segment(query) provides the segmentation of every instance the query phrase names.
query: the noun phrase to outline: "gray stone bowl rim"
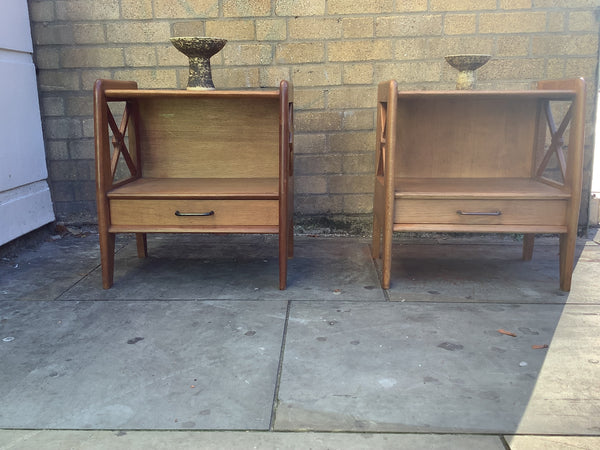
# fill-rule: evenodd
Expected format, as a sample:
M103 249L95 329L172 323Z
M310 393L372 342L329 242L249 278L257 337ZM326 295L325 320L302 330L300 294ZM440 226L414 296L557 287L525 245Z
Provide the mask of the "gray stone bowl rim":
M188 51L194 48L189 45L196 41L205 44L213 44L215 52L212 54L215 54L223 48L227 42L227 40L222 38L213 37L195 36L175 36L170 38L170 41L175 48L187 56L197 57L198 56L205 56L196 54L190 55L184 51L184 46Z
M449 55L445 56L445 60L453 67L459 70L475 70L483 65L491 59L491 55L487 54L456 54L454 55ZM459 61L460 59L464 59L464 61Z

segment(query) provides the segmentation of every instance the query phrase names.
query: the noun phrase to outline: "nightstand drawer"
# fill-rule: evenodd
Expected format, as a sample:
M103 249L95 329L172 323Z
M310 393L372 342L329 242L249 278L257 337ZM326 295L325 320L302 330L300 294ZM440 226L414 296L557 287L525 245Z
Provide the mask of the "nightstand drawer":
M397 199L395 202L394 223L450 224L477 225L565 225L567 204L565 200L485 200L471 199L467 200L413 199Z
M160 200L138 199L111 199L110 204L111 225L116 226L211 226L278 226L278 200Z

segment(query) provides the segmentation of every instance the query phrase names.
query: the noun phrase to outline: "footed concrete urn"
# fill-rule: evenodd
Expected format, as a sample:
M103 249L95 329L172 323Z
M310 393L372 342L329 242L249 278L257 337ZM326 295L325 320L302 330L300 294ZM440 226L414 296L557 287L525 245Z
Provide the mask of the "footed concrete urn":
M456 85L456 90L470 90L475 88L476 80L476 75L475 71L489 61L491 57L490 55L478 54L464 54L462 55L450 55L445 57L445 58L449 65L459 70Z
M205 37L172 37L170 40L174 47L189 58L189 73L187 90L214 90L215 88L212 77L210 62L210 58L220 51L228 41L224 39Z

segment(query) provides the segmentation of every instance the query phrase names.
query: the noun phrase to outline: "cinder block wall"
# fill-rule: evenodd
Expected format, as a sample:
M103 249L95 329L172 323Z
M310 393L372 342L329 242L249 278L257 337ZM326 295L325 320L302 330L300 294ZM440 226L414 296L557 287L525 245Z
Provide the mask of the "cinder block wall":
M355 226L357 230L370 221L373 185L376 84L390 78L398 79L401 89L453 89L456 71L445 63L444 55L460 53L490 53L494 58L479 71L479 88L503 89L530 88L533 80L582 76L588 81L586 172L581 223L586 222L592 156L594 107L598 62L599 0L186 0L29 0L47 155L52 193L57 217L67 221L95 221L92 100L91 89L96 78L136 80L141 88L186 88L187 58L170 45L170 35L203 35L227 38L229 43L212 61L214 82L218 88L276 86L281 78L293 81L295 88L296 196L297 222L305 226L320 221L336 228Z

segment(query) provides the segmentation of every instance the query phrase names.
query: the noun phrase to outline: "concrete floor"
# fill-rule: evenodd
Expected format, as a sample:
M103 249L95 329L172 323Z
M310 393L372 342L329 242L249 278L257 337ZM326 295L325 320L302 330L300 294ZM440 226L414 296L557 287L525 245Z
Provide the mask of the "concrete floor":
M288 289L279 292L276 237L268 236L149 235L149 258L137 259L132 236L119 236L114 287L101 290L97 234L81 230L1 258L0 266L0 449L86 448L258 448L531 449L600 448L600 232L579 240L572 292L558 291L558 238L538 238L532 262L520 261L520 243L512 237L435 237L395 241L391 290L380 289L377 263L370 258L369 240L345 237L297 236L294 258L289 263ZM515 337L500 333L499 329L511 331Z

